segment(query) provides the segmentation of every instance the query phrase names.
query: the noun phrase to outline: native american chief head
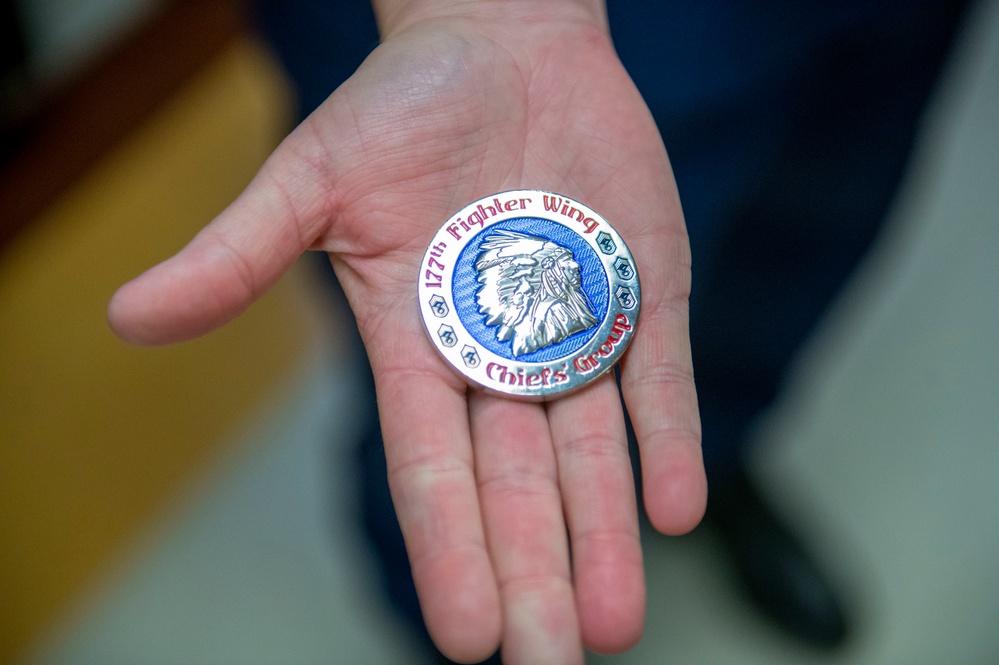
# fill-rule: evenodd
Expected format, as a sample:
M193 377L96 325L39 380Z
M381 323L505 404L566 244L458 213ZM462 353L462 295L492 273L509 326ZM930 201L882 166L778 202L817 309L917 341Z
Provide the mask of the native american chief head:
M486 317L485 325L498 326L497 337L502 342L512 339L512 351L515 357L555 344L575 333L592 327L598 322L582 289L578 265L569 249L540 237L498 229L486 238L480 246L481 251L475 263L479 286L476 297L480 312Z

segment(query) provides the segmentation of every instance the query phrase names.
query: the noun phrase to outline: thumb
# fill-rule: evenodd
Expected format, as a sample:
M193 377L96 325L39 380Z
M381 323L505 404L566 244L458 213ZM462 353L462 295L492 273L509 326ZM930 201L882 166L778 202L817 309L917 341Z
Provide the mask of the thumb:
M108 319L112 330L124 340L139 344L163 344L190 339L208 333L233 319L270 288L307 248L314 244L332 220L331 188L330 161L318 141L310 140L304 125L287 137L240 196L196 236L180 252L121 287L109 302Z

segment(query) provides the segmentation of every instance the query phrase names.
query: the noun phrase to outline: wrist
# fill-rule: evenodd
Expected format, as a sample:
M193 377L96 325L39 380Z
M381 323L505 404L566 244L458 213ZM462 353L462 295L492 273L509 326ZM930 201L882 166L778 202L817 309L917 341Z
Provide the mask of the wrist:
M604 0L371 0L383 41L415 24L428 20L457 19L484 21L521 22L553 21L566 20L589 23L608 33Z

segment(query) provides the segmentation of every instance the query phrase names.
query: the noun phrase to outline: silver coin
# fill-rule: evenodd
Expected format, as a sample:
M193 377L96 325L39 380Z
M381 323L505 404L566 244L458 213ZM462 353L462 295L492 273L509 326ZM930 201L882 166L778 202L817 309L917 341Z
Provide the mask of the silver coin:
M636 262L622 238L605 219L585 205L561 195L535 190L516 190L496 194L471 203L446 220L431 242L420 266L418 293L421 315L431 341L447 362L473 385L494 393L518 398L540 400L560 396L577 389L611 369L626 350L634 334L640 309L641 294Z

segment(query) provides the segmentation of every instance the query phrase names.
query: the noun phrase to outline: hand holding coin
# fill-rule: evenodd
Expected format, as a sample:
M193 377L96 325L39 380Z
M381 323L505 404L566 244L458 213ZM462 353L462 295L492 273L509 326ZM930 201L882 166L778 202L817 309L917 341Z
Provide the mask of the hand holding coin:
M417 277L421 314L433 345L452 366L472 384L494 394L532 400L548 399L574 392L610 370L625 352L633 336L640 308L640 288L634 260L624 241L604 218L580 203L550 192L518 190L494 195L468 205L446 222L431 241Z
M584 645L601 653L624 650L638 641L644 619L644 582L635 493L621 401L623 393L640 447L645 507L654 526L667 533L685 532L701 518L706 494L687 330L689 252L679 202L662 143L648 111L614 53L599 7L556 0L544 3L414 3L381 13L383 41L356 73L281 144L243 193L179 253L121 288L109 307L110 324L124 338L142 344L169 343L208 333L241 313L309 248L328 252L359 324L375 377L390 485L429 632L447 656L467 662L487 657L501 644L505 662L581 663ZM520 402L496 393L553 398L565 388L565 395L549 401ZM621 391L608 370L619 357ZM545 196L562 198L555 211L545 209ZM467 378L488 389L468 388Z

